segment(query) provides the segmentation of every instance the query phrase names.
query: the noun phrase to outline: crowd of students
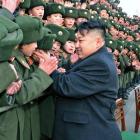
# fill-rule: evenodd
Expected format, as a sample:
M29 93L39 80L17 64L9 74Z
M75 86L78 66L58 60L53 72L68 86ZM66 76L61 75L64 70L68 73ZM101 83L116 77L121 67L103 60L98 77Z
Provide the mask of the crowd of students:
M51 86L53 81L50 75L56 70L64 74L70 67L79 60L76 50L76 46L79 45L76 40L77 35L75 31L80 24L84 22L97 20L106 26L106 34L105 39L108 52L112 53L116 66L118 74L119 82L118 98L128 99L130 89L140 82L139 72L140 68L140 24L139 26L140 17L136 16L136 15L132 18L127 15L119 5L119 1L117 0L113 1L109 0L69 1L59 0L50 1L44 0L26 0L22 1L18 0L10 1L12 0L1 0L0 17L0 94L0 140L48 140L52 138L53 131L56 95Z

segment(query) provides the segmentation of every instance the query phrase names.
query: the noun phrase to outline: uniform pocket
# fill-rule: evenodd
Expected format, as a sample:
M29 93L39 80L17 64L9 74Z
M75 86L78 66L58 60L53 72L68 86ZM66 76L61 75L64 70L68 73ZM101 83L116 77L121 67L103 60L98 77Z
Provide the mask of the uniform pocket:
M89 123L89 117L87 113L81 112L66 111L65 110L63 118L64 122L76 123L81 124L85 124Z

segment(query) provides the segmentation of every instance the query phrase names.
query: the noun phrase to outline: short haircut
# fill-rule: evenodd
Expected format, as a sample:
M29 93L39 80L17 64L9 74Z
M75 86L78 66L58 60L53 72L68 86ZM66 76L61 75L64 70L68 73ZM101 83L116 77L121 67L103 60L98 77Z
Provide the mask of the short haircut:
M76 30L77 33L78 31L81 32L84 30L87 30L88 32L94 30L98 31L101 35L103 39L104 38L105 38L106 31L106 27L104 23L100 20L90 20L86 22L82 22L81 25L80 23Z

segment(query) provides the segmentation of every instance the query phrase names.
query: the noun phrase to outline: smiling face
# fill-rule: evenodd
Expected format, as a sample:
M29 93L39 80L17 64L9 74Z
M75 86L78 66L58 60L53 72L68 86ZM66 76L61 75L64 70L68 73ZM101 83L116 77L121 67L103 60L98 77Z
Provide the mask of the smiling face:
M104 44L105 43L103 37L101 35L101 31L99 29L95 29L90 31L84 30L81 31L83 32L79 32L78 30L77 35L76 50L77 53L80 59L83 59L98 51Z

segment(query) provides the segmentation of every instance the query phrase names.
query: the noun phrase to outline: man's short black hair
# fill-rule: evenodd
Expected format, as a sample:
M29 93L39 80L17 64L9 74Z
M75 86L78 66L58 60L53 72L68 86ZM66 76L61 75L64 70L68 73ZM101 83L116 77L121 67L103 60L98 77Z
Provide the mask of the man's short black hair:
M106 27L104 23L100 20L90 20L86 22L82 22L81 25L80 23L76 30L77 33L78 31L81 32L83 30L87 30L88 31L96 29L102 30L103 32L103 38L105 35L106 31Z

